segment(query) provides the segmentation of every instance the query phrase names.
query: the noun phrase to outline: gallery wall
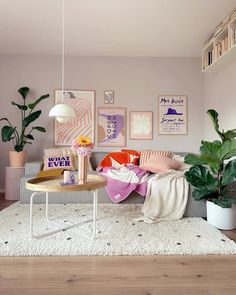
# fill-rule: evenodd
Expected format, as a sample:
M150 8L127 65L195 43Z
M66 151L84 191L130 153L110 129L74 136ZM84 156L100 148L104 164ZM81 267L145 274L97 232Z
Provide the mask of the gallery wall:
M96 107L127 107L127 147L137 149L149 148L158 149L166 149L175 151L196 152L203 136L204 118L204 76L201 72L201 62L199 58L141 58L107 57L81 57L71 56L65 58L65 89L84 90L96 90ZM50 93L50 97L47 101L43 101L39 107L43 112L37 123L47 129L46 134L37 133L36 138L32 145L27 146L28 156L28 161L38 160L42 158L43 150L54 146L54 121L47 116L54 103L54 89L61 89L61 61L59 56L18 56L0 55L0 87L1 117L7 117L17 126L19 122L19 115L16 109L11 104L12 99L19 102L21 98L17 94L17 90L23 86L28 86L31 90L30 96L32 100L42 94ZM158 135L157 125L158 121L157 101L158 95L188 95L188 135ZM153 111L153 140L129 140L129 113L131 111ZM11 143L0 143L1 158L0 173L0 189L4 188L5 167L8 166L8 152L12 147ZM115 103L111 105L104 104L104 93L105 89L115 90ZM120 148L104 148L95 146L95 150L116 150Z
M211 73L205 74L204 86L205 90L205 110L212 108L216 110L219 114L219 120L220 128L225 130L230 129L236 129L236 114L235 116L236 108L236 84L235 80L236 74L236 62L216 73ZM211 140L218 139L210 120L207 115L204 115L205 124L204 125L204 136L206 140Z

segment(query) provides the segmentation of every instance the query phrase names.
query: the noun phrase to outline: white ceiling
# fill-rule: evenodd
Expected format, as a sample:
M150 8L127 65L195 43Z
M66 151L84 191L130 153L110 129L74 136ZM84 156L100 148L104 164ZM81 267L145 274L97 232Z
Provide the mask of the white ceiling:
M65 0L65 47L66 55L107 56L137 56L196 57L200 56L204 42L210 35L219 22L224 19L236 5L236 0ZM62 27L62 0L0 0L0 54L46 54L53 55L61 53Z

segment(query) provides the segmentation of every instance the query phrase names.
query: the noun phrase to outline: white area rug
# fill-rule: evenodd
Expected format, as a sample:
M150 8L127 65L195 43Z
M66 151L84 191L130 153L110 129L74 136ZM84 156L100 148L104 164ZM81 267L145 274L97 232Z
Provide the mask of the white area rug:
M24 205L17 203L0 212L0 256L50 256L64 255L68 256L79 255L147 255L178 254L183 255L190 254L194 255L217 254L236 254L236 244L219 231L200 218L187 218L177 221L171 221L154 224L148 224L140 222L134 222L133 220L140 216L141 209L141 205L124 205L102 204L98 206L97 236L95 240L90 240L78 234L78 228L71 229L51 235L41 239L31 239L29 233L29 205ZM92 205L69 204L67 205L49 205L49 215L56 216L62 218L63 226L71 222L75 222L82 221L84 229L90 229L91 223L85 222L92 213ZM49 223L44 221L44 205L35 205L34 215L36 228L36 234L40 234L42 231L49 230Z

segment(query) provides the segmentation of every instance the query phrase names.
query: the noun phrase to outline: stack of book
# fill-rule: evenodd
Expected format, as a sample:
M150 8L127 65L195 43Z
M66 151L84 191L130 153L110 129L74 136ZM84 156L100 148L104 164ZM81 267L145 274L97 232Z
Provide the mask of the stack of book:
M229 44L228 39L229 41L228 35L226 36L221 40L217 41L213 47L214 59L217 59L218 58L227 51L229 47Z
M202 65L203 63L203 69L207 68L213 61L213 51L209 51L211 50L207 51L206 51L203 56Z
M234 47L236 47L236 8L231 11L231 12L215 29L213 33L206 43L203 51L202 58L202 66L203 70L204 70L213 63L225 53L230 49Z

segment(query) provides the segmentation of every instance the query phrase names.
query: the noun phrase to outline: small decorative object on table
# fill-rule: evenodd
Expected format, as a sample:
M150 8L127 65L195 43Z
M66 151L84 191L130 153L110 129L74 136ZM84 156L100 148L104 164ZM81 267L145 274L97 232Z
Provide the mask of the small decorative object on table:
M61 187L62 186L67 185L73 185L75 182L75 176L74 171L71 171L65 170L63 174L63 182L60 182Z
M88 137L80 136L78 137L72 141L72 145L71 148L72 150L77 152L78 158L78 182L79 184L83 184L86 183L87 175L87 171L88 159L91 155L93 144L89 138Z
M68 170L64 171L64 184L74 184L75 179L74 175L74 171L66 171Z

